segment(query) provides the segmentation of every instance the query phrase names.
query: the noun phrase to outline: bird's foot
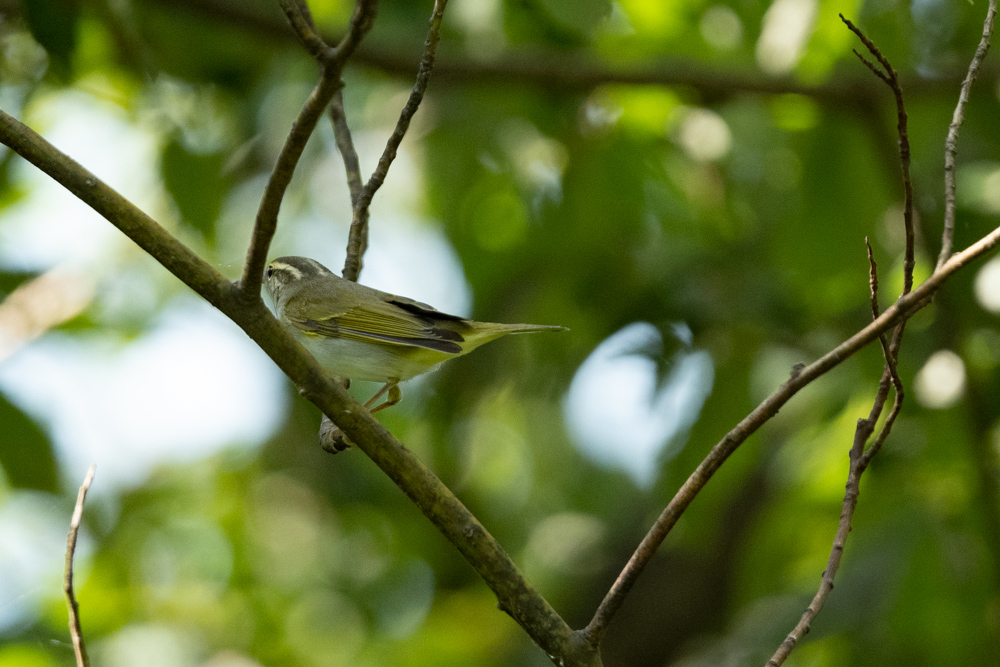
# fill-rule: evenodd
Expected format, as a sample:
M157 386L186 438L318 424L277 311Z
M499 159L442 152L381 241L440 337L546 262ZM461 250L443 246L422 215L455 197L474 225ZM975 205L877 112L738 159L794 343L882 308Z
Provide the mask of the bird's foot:
M321 448L331 454L335 454L350 448L353 444L346 434L325 415L323 416L319 431L319 439Z

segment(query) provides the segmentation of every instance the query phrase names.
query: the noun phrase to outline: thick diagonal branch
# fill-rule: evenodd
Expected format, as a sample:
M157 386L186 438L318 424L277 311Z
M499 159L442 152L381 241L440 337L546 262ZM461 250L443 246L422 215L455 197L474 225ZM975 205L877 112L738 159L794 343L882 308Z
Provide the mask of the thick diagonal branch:
M237 287L120 194L11 116L0 111L0 141L44 172L109 221L178 278L240 326L323 413L330 416L413 502L475 569L497 596L499 604L543 650L569 667L599 667L600 660L595 651L581 641L543 597L532 588L497 541L438 478L334 381L268 311L261 300L246 300Z

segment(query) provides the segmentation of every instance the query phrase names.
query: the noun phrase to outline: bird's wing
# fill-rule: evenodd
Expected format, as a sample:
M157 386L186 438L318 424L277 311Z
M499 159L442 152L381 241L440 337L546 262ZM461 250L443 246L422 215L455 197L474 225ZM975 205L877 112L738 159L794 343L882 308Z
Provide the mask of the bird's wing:
M408 298L390 294L383 293L386 301L406 311L417 315L424 316L432 320L437 319L448 321L466 321L466 318L441 312L431 306Z
M393 302L373 300L347 309L341 313L318 319L297 318L286 312L288 319L305 334L354 340L362 342L418 347L454 354L460 353L462 349L459 343L465 339L457 332L436 325L430 315L433 309L424 316Z

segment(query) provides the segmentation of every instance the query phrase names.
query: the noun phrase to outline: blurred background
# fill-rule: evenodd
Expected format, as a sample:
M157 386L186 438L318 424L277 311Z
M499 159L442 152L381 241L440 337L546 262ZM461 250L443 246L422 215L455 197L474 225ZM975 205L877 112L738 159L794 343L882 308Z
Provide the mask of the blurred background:
M918 280L929 274L938 250L943 204L943 143L962 76L982 31L986 2L952 0L450 0L430 91L372 208L371 241L361 282L476 319L565 325L571 332L504 339L404 386L404 402L378 418L435 470L496 536L531 580L574 627L582 627L664 504L714 443L803 362L810 362L870 321L865 236L874 244L886 304L902 289L902 199L891 94L850 52L858 43L836 16L841 11L864 29L901 73L909 110L918 224ZM98 464L76 562L83 626L95 664L113 667L396 666L537 666L550 665L454 549L360 451L326 455L315 440L320 416L240 331L50 179L3 148L0 163L0 667L72 665L61 582L65 536L77 487L90 463ZM270 0L3 0L0 4L0 105L122 192L228 276L237 278L266 176L318 73ZM909 397L892 435L867 474L837 588L789 665L988 665L1000 651L1000 258L961 271L908 327L899 364ZM678 524L615 620L603 651L607 666L763 665L815 593L837 525L855 421L868 414L883 364L873 345L802 392L727 462ZM366 176L372 169L412 85L432 5L429 0L383 0L374 29L345 75L346 108ZM339 272L350 218L349 195L328 121L313 136L284 203L271 255L308 254ZM957 249L995 228L1000 210L1000 73L993 53L974 89L960 142ZM354 6L346 0L310 0L315 19L330 36L340 34Z

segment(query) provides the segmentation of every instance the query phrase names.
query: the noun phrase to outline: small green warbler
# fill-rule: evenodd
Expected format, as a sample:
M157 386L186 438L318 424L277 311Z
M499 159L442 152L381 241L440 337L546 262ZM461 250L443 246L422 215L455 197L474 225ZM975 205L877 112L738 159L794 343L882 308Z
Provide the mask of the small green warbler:
M273 260L265 269L264 284L274 304L277 317L330 374L344 378L381 382L385 385L364 405L374 413L398 403L402 396L397 383L433 369L443 362L463 355L506 334L564 330L561 326L484 323L440 312L426 304L373 289L339 277L317 261L305 257L287 256ZM370 407L387 391L387 399L375 408Z

